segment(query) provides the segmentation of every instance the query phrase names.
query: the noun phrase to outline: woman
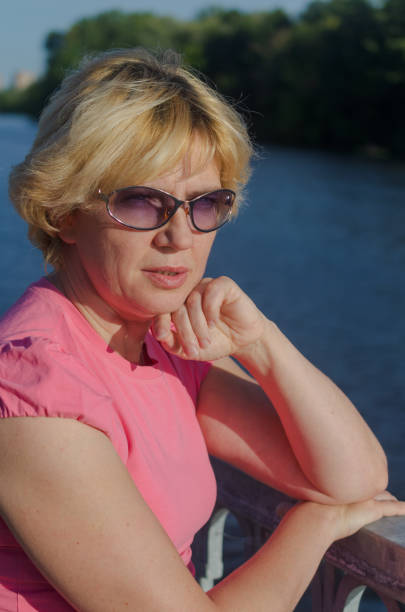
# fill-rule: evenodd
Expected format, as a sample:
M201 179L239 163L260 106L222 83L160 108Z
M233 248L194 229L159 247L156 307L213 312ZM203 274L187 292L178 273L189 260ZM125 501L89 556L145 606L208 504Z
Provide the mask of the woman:
M217 229L235 214L247 176L251 147L242 121L232 108L200 80L167 56L160 61L141 50L107 53L88 62L67 78L41 117L38 136L28 157L11 173L10 195L21 215L28 221L30 236L56 271L30 287L1 323L0 396L0 507L1 511L0 556L2 582L0 610L158 611L226 611L293 610L329 544L381 516L405 513L404 505L384 493L388 474L382 448L348 399L300 354L231 279L202 277ZM190 547L193 536L209 517L215 501L215 485L206 450L304 502L289 511L273 537L254 558L205 595L193 578ZM236 358L255 378L250 378L229 356Z

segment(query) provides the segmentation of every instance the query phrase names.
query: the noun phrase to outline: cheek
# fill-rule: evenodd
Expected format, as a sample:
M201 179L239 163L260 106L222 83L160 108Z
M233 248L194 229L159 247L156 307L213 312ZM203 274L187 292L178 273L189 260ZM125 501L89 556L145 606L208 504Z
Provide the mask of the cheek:
M205 269L206 264L213 244L216 236L216 232L210 232L212 233L205 234L200 237L200 242L197 248L197 259L200 263L200 268Z
M105 231L100 231L91 237L87 236L76 243L82 266L93 279L98 278L109 284L113 284L120 283L120 279L131 273L135 266L134 266L138 250L133 244L128 244L128 240L126 235L121 233Z
M102 271L106 266L106 264L112 261L112 255L109 243L103 239L101 234L96 234L90 238L88 237L76 242L80 258L84 267L88 267L92 269Z

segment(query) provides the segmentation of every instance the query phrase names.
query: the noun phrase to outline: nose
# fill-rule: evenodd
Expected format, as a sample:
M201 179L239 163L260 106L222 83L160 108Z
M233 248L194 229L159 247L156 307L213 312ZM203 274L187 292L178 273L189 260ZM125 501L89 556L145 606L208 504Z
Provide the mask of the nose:
M185 250L191 248L193 240L193 233L190 219L189 218L189 207L187 203L185 203L179 207L171 219L164 226L157 230L154 240L155 244L159 247L169 247L178 250Z

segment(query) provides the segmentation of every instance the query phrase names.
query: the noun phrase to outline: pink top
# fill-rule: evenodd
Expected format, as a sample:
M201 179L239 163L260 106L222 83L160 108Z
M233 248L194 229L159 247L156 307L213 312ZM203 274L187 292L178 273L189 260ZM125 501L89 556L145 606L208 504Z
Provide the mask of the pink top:
M140 366L130 363L110 348L74 306L45 278L30 287L0 322L0 417L39 416L74 418L105 433L110 439L142 495L165 529L186 565L191 561L191 543L196 532L208 519L215 503L216 487L205 444L196 416L196 404L199 387L209 368L209 364L182 360L165 352L149 332L145 341L150 365ZM37 610L51 611L71 609L43 578L26 556L4 523L0 521L0 610L14 611Z

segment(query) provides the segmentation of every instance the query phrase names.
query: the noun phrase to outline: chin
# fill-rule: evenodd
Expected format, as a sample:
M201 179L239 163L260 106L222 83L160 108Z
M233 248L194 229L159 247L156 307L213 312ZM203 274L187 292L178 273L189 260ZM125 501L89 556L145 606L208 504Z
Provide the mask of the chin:
M187 296L183 296L179 299L171 299L168 297L165 299L153 300L155 301L141 303L135 300L122 304L117 308L115 308L117 314L125 320L132 321L140 321L144 322L151 321L156 316L171 313L180 308Z

